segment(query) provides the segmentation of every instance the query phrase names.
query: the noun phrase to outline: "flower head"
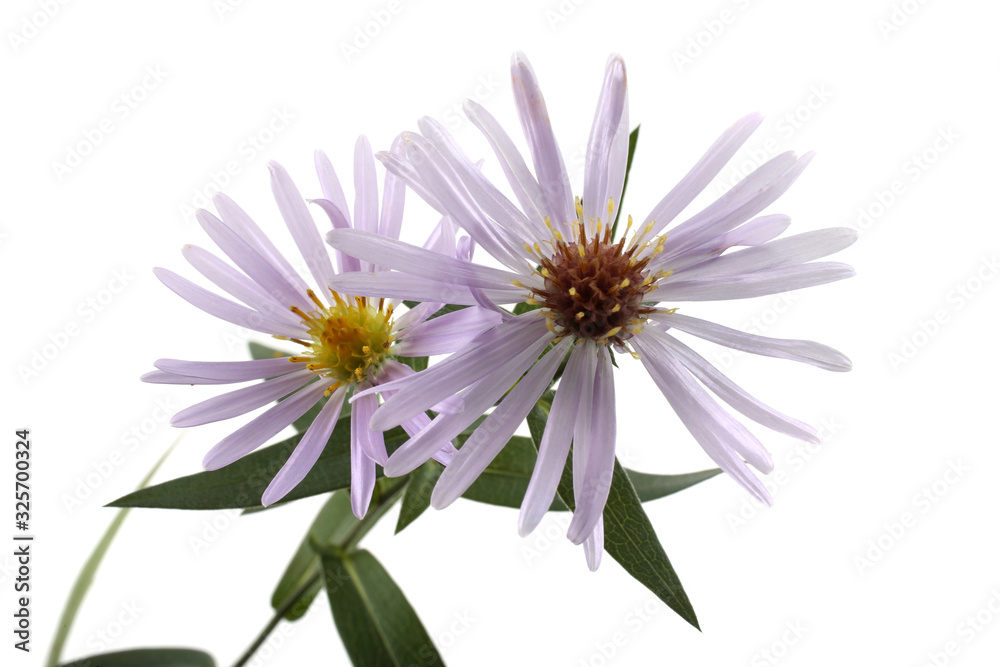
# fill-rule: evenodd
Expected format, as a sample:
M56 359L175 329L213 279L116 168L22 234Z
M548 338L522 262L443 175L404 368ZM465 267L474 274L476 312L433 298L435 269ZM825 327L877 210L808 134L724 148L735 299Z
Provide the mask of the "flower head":
M467 411L440 416L391 456L385 470L396 475L413 469L435 451L437 441L465 429L483 409L504 398L448 465L433 493L432 504L441 508L460 496L506 443L565 362L518 521L522 535L533 530L551 503L572 442L575 511L567 537L585 546L589 564L596 569L602 544L601 514L608 495L615 452L613 353L628 352L642 363L687 428L712 459L757 498L770 503L768 491L746 464L766 473L772 469L771 458L759 440L707 393L706 388L735 410L773 430L817 442L813 428L773 410L745 392L673 334L679 332L758 354L796 360L833 370L849 370L850 362L839 352L814 342L776 339L744 333L677 312L676 302L746 298L806 287L849 277L854 272L844 264L812 261L846 247L856 238L849 229L827 229L774 240L790 222L782 215L758 215L794 182L812 157L784 153L771 159L711 204L665 232L665 228L710 183L763 119L757 113L741 119L722 134L690 171L637 226L629 218L625 233L616 241L611 229L618 218L628 156L628 108L626 71L621 57L609 58L586 152L582 200L574 197L534 72L522 55L515 55L511 66L515 97L534 172L493 117L475 101L466 102L465 112L490 143L519 204L514 204L480 173L444 129L429 117L419 121L420 133L405 133L400 154L382 153L377 157L431 204L451 217L508 270L469 264L454 268L428 263L428 254L399 244L377 246L357 232L336 229L326 237L334 247L362 258L379 257L386 267L412 275L414 282L403 288L396 272L338 276L331 285L361 293L433 299L460 286L471 290L475 302L514 303L525 301L538 309L511 317L426 373L386 385L395 391L373 415L372 428L387 429L435 401L460 391Z
M162 282L193 305L222 319L300 346L299 352L273 359L235 362L194 362L160 358L155 364L158 370L142 376L146 382L181 384L222 384L264 380L209 399L176 413L171 421L175 426L188 427L240 416L278 400L282 400L219 442L204 456L205 469L218 469L253 451L327 396L327 400L261 498L265 506L280 500L302 480L319 457L339 419L347 396L413 375L414 371L394 358L448 353L499 321L497 313L474 307L429 320L441 304L426 302L396 318L393 304L384 299L350 295L326 287L337 273L306 204L285 170L271 163L272 188L282 216L313 278L322 287L314 291L251 218L224 194L214 199L221 218L201 209L197 220L235 266L198 247L185 246L184 256L199 273L242 304L200 287L164 268L154 270ZM327 156L317 152L316 161L324 198L312 201L324 210L335 228L366 230L398 238L405 190L395 175L387 174L380 216L375 164L368 141L362 136L356 145L356 191L353 226L342 189ZM352 508L359 517L365 513L373 490L376 463L385 464L388 456L382 433L367 426L379 398L372 392L354 402L351 416ZM428 241L428 253L461 261L471 258L472 244L466 239L456 242L456 226L445 217ZM377 265L337 251L334 258L341 271L372 271ZM413 414L400 421L404 429L415 435L430 423L426 414ZM440 440L434 456L446 463L455 451L449 440ZM435 409L445 413L461 410L461 401L444 396Z

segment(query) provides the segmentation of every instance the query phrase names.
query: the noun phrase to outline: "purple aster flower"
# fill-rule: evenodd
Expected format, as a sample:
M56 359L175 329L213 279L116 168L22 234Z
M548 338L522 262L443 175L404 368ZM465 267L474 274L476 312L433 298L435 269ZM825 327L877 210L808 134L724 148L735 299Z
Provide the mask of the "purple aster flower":
M380 384L414 375L413 370L393 357L434 355L452 352L501 319L497 312L472 307L428 320L443 304L426 302L395 318L393 303L324 288L314 292L253 220L229 198L220 194L213 200L222 219L203 209L197 212L198 221L235 267L205 250L188 244L182 253L195 270L243 305L203 288L164 268L153 272L169 288L199 309L226 321L301 345L300 353L264 361L204 362L161 359L155 362L157 370L142 376L145 382L176 384L225 384L264 380L198 403L175 414L170 423L182 428L233 418L284 399L221 440L204 458L204 467L211 471L238 460L291 424L324 397L328 399L260 500L265 507L281 499L305 477L320 455L340 417L345 398L368 388L376 389L353 402L351 418L352 509L359 518L367 511L375 480L375 464L385 465L387 454L382 432L367 426L377 407ZM393 173L386 174L380 215L374 157L367 139L361 136L356 145L354 223L356 229L398 240L406 187ZM283 167L271 162L271 186L281 214L316 284L326 286L338 273L303 198ZM326 212L334 228L352 229L347 201L330 161L317 151L316 164L324 199L312 200ZM457 227L445 216L424 246L433 257L471 259L473 245L467 236L456 242ZM334 257L338 271L373 271L380 266L338 251ZM417 434L430 424L428 415L413 413L398 422L409 434ZM432 456L447 464L455 450L449 439L442 439ZM434 408L443 413L461 410L461 399L445 396Z
M342 252L379 261L395 271L339 275L330 285L357 293L434 300L468 287L467 303L528 303L539 308L505 320L424 374L384 385L396 391L373 415L371 427L384 430L461 390L465 411L442 415L388 458L386 472L397 476L415 468L502 396L503 400L448 464L433 493L432 504L440 509L458 498L494 458L548 386L568 354L518 521L522 536L534 530L552 501L572 442L575 510L567 535L575 543L585 545L589 566L596 568L602 546L602 512L612 480L616 426L612 350L638 358L707 455L758 499L770 504L769 493L747 464L766 474L774 467L766 448L708 392L751 420L794 437L818 443L816 430L759 402L681 341L684 333L751 353L800 361L830 370L847 371L851 364L843 354L816 342L776 339L745 333L676 312L675 302L748 298L827 283L854 275L849 265L813 261L850 245L856 238L850 229L827 229L776 239L790 223L786 215L758 215L792 185L812 157L785 153L772 158L710 205L664 230L716 176L763 119L758 113L741 119L722 134L684 178L658 203L640 226L629 222L620 239L611 238L625 179L629 129L626 72L620 56L609 58L586 152L582 200L574 197L534 72L521 54L511 62L515 100L534 169L530 169L510 138L486 110L470 99L465 112L491 145L519 204L514 204L485 178L438 123L427 117L419 122L420 133L404 134L401 154L379 154L379 158L436 209L450 216L507 269L492 268L448 258L361 230L336 229L326 239Z

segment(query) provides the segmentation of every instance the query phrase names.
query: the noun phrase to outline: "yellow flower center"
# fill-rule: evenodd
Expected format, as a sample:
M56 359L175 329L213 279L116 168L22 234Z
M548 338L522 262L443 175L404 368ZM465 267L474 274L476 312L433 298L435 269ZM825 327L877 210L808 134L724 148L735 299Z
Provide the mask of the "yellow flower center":
M325 306L310 289L308 295L318 308L307 313L295 306L290 307L302 320L311 337L311 342L299 340L294 341L310 349L310 354L291 357L291 362L307 362L307 368L320 376L333 379L336 383L326 390L328 394L340 386L370 379L389 355L389 349L394 340L391 303L384 309L384 299L378 301L377 307L365 297L346 298L331 290L335 300L335 305Z

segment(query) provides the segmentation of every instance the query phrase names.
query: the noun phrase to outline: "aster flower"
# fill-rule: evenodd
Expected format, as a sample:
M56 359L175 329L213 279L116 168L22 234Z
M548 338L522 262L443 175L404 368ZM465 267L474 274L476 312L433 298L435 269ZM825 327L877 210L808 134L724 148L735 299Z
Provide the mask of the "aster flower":
M460 496L493 459L550 384L561 362L567 362L550 411L518 523L522 536L535 528L552 501L572 442L575 512L568 529L569 540L584 544L590 567L596 568L602 546L602 512L610 488L615 451L616 419L612 351L629 353L643 364L665 397L706 453L760 501L770 503L769 493L747 464L766 474L774 465L762 443L710 395L709 390L739 413L773 430L817 443L816 430L765 405L732 382L673 334L687 334L747 352L799 361L830 370L849 370L849 359L829 347L809 341L781 340L745 333L677 312L676 302L749 298L827 283L854 275L849 265L814 261L852 244L856 235L849 229L827 229L776 239L790 224L786 215L758 215L793 184L813 156L784 153L770 160L709 205L665 232L666 228L716 176L763 119L758 113L742 118L722 134L697 163L638 226L629 221L621 238L612 237L612 222L617 218L626 170L629 127L626 73L621 57L609 58L587 147L582 200L574 197L534 72L521 54L511 62L515 100L534 169L532 173L511 139L485 109L470 99L465 113L491 144L518 203L514 204L479 172L441 125L428 117L419 121L420 133L405 133L402 155L384 153L377 157L436 209L450 216L507 269L492 268L454 259L436 259L430 252L361 230L336 229L326 239L342 252L380 262L393 271L339 275L330 285L353 293L436 300L468 287L464 303L495 304L526 302L537 309L506 319L424 374L383 385L394 392L372 416L371 428L384 430L461 390L465 411L440 416L388 458L386 474L399 475L412 470L502 396L503 400L452 459L433 492L432 505L441 509Z
M236 417L284 399L221 440L206 455L202 465L211 471L245 456L292 423L325 396L327 400L289 458L264 491L261 501L265 507L281 499L305 477L320 455L338 421L347 395L371 388L376 389L355 401L350 415L353 512L360 518L367 510L375 480L375 464L385 465L387 453L382 432L370 429L367 423L378 406L377 388L384 382L411 377L415 371L393 357L449 353L499 321L499 314L478 308L465 309L427 320L442 304L425 302L395 318L394 305L384 299L352 296L325 288L336 275L333 262L303 198L283 167L271 162L271 186L281 214L315 283L325 287L315 292L252 219L228 197L220 194L213 199L222 219L205 210L197 211L198 222L238 269L207 251L192 245L183 247L184 258L202 275L245 306L203 288L166 269L156 268L154 273L169 288L199 309L226 321L300 345L301 353L273 359L229 362L205 362L162 359L155 362L157 370L142 376L145 382L177 384L222 384L264 381L211 398L176 413L170 421L174 426L189 427ZM398 240L406 186L394 175L386 174L380 215L374 158L368 141L362 136L355 146L354 228ZM324 198L312 201L324 210L335 228L352 229L347 201L330 162L324 154L316 152L316 165ZM433 257L471 258L473 246L467 236L456 243L456 226L444 217L425 246ZM338 271L373 271L378 265L337 251L335 257ZM429 424L429 416L413 413L399 422L408 433L417 434ZM449 439L439 440L433 456L446 464L455 450ZM461 410L461 400L445 396L434 409L444 413Z

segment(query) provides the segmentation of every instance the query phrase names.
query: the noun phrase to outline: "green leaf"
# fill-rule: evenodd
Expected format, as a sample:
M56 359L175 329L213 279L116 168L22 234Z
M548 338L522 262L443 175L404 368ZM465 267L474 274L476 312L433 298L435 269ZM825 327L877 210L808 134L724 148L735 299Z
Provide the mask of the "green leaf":
M60 667L215 667L215 662L210 655L201 651L191 649L169 648L152 648L148 649L135 649L95 655L69 663L65 663Z
M630 134L629 139L626 169L622 189L621 200L618 204L618 210L616 214L616 218L612 228L612 239L615 238L622 209L622 204L628 183L630 171L633 163L633 158L637 144L640 126L638 124Z
M514 307L512 312L516 316L542 308L541 304L530 304L523 302L518 302Z
M440 463L432 459L425 463L412 473L402 500L401 508L396 527L395 533L399 533L422 514L430 506L430 498L434 487L444 468Z
M399 588L382 566L368 551L361 550L351 553L323 554L324 578L327 592L336 626L352 663L357 666L390 666L399 667L440 666L444 663L415 612Z
M341 540L349 531L357 521L351 510L349 493L342 490L334 492L318 513L278 583L272 595L271 606L276 610L280 609L299 588L314 575L320 566L320 558L313 549L312 543L329 543ZM289 621L295 621L303 616L322 587L322 582L317 580L311 588L299 598L283 618Z
M625 570L694 627L700 629L695 612L642 506L641 501L628 475L616 459L609 496L603 513L605 549ZM533 441L539 444L554 394L550 389L533 408L528 419ZM572 473L572 454L567 459L558 488L558 495L568 507L574 508ZM711 471L693 475L704 475Z
M64 645L79 609L93 581L95 574L129 512L128 508L119 511L85 563L72 587L58 624L46 665L50 667L58 665ZM179 436L158 460L139 484L140 489L146 486L179 442L183 436Z
M219 470L202 472L173 480L132 493L114 501L108 506L183 509L191 510L258 507L264 490L289 457L303 435L298 434L286 440L254 452ZM350 447L350 420L343 420L338 423L318 460L303 480L280 502L285 503L299 499L348 487L351 480ZM390 453L400 446L408 437L401 427L385 432L385 444ZM379 467L376 475L382 475Z

